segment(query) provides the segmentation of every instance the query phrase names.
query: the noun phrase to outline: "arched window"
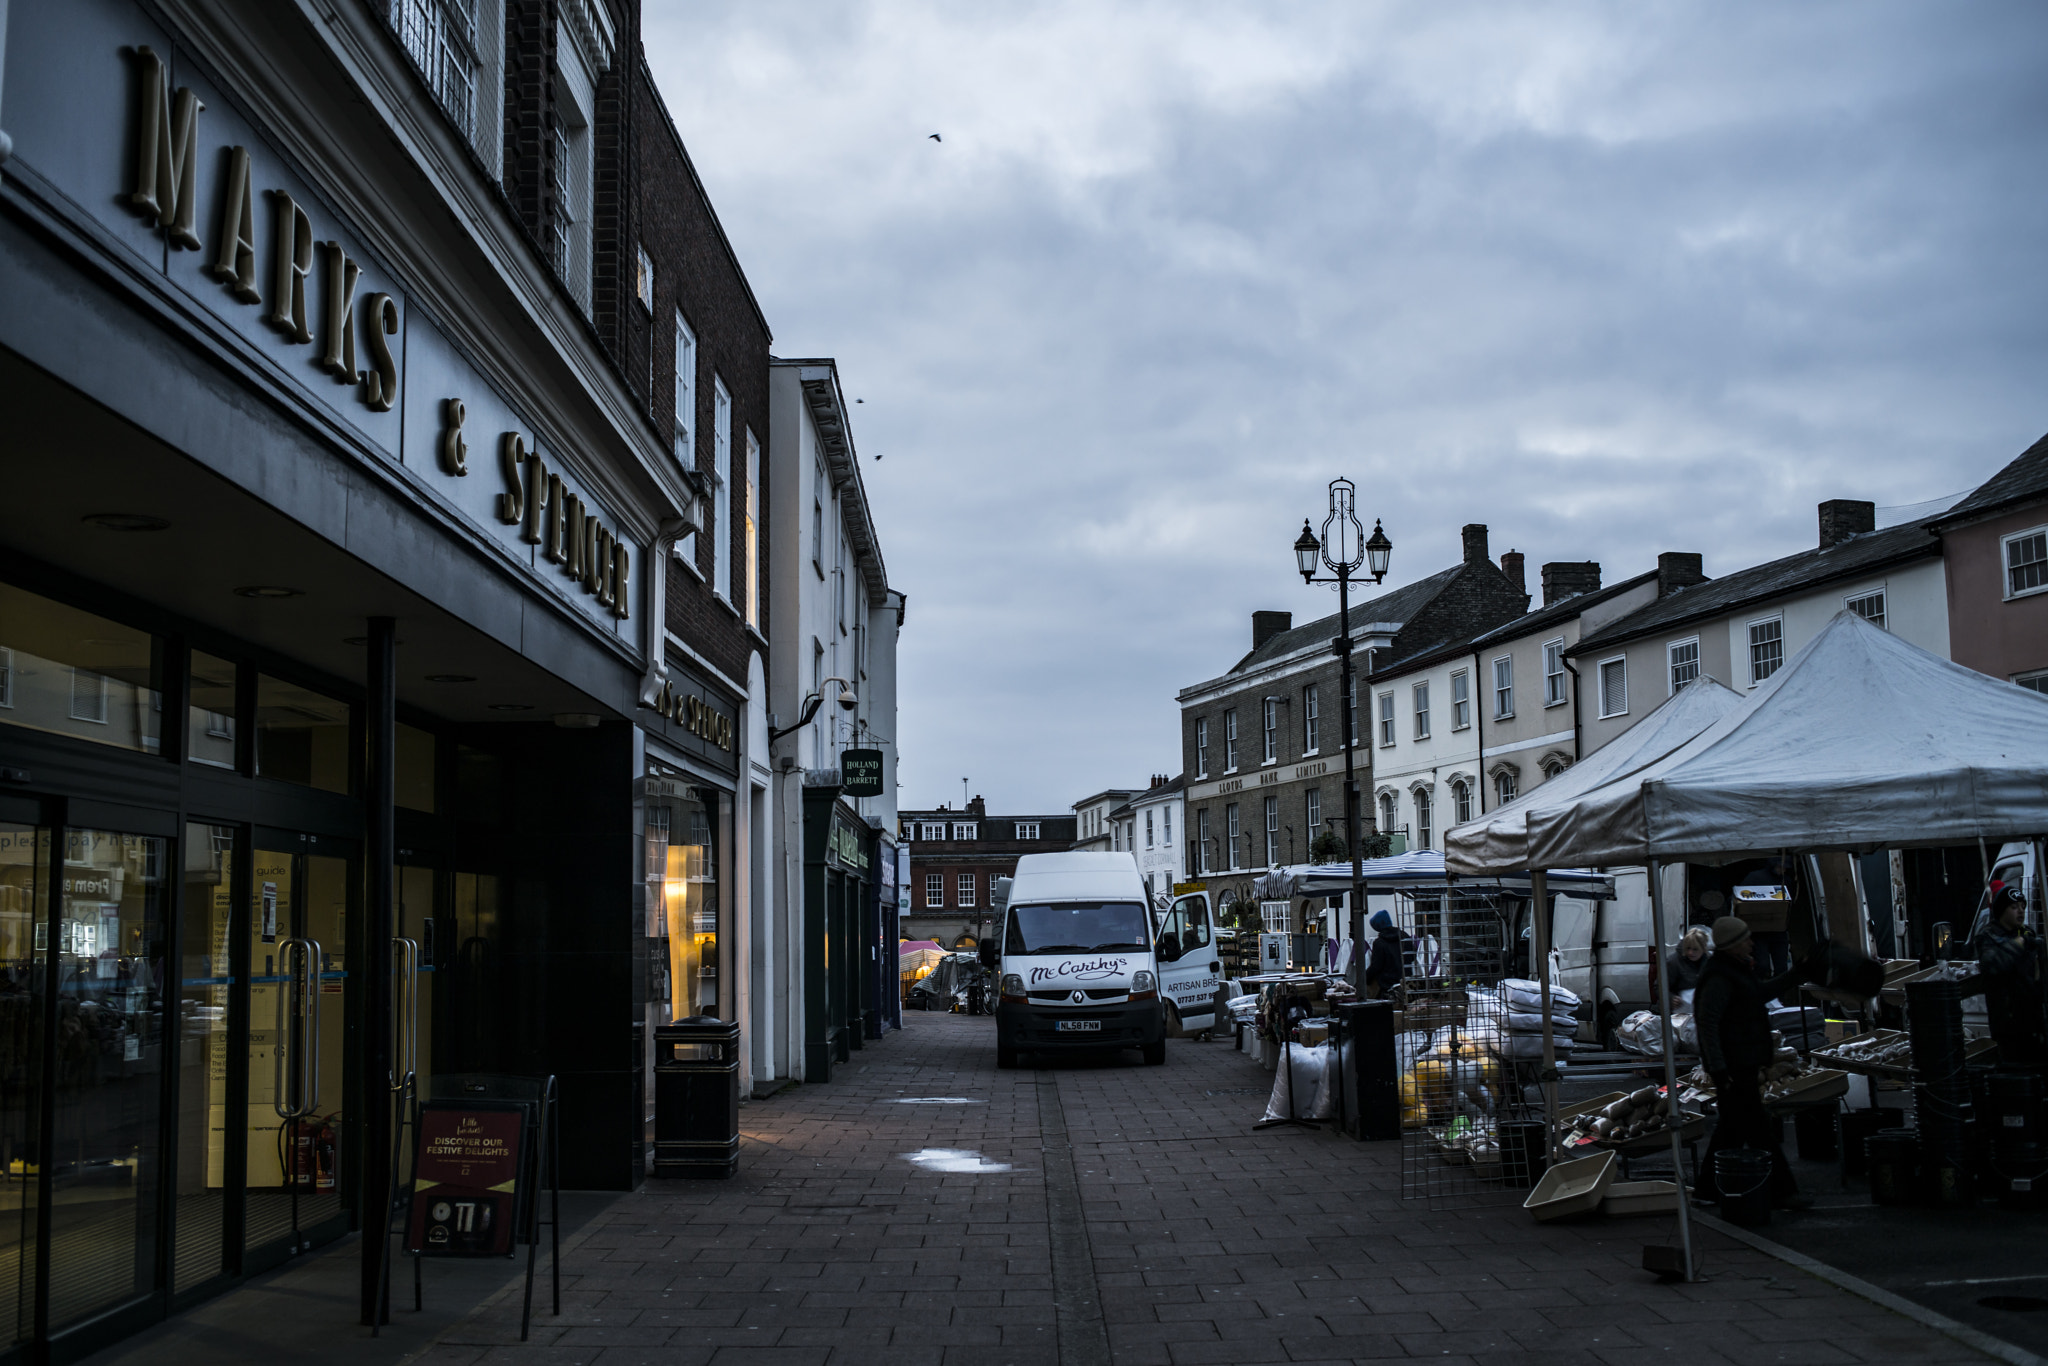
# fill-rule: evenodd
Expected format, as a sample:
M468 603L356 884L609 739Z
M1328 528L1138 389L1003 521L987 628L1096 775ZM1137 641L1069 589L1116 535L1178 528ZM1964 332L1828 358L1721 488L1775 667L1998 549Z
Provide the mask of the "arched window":
M1412 794L1416 815L1416 847L1420 849L1431 849L1433 833L1432 822L1432 802L1430 790L1425 787L1417 787Z
M1380 812L1380 833L1392 835L1398 828L1397 796L1391 791L1384 791L1379 796Z
M1517 775L1514 769L1503 766L1494 773L1493 778L1497 805L1505 805L1515 800L1518 793Z
M1453 803L1454 820L1460 824L1472 819L1472 792L1470 784L1461 779L1453 781L1450 786Z

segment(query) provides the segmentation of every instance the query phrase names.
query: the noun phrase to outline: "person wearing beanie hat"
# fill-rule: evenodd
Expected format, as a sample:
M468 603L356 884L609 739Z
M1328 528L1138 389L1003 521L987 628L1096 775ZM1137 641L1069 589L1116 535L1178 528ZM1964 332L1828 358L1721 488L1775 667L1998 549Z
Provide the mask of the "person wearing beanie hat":
M1722 916L1714 922L1710 930L1713 947L1694 993L1694 1019L1703 1066L1714 1082L1718 1115L1700 1168L1698 1198L1715 1199L1715 1155L1724 1148L1749 1147L1765 1151L1771 1160L1770 1192L1774 1205L1798 1210L1812 1205L1811 1197L1802 1195L1782 1152L1779 1127L1763 1107L1761 1074L1773 1054L1768 1002L1807 978L1801 967L1767 980L1758 977L1754 964L1755 940L1747 922L1735 916Z
M2048 1021L2044 1021L2044 957L2042 938L2025 924L2025 897L2020 888L1995 879L1988 889L1989 924L1978 938L1979 977L1985 997L1990 1033L1999 1046L1999 1065L2031 1069L2048 1060Z
M1402 945L1399 933L1389 912L1382 909L1373 913L1369 922L1376 934L1372 942L1364 979L1367 999L1381 999L1389 996L1402 979Z

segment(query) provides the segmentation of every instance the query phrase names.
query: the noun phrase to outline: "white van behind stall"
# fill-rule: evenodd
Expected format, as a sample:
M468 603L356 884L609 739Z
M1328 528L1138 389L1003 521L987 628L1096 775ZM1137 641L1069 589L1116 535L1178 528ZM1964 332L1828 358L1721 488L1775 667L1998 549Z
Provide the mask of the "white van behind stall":
M1160 994L1152 911L1134 860L1126 853L1065 852L1022 856L1012 879L998 939L997 1067L1016 1068L1020 1054L1139 1048L1147 1065L1164 1063L1165 1013Z

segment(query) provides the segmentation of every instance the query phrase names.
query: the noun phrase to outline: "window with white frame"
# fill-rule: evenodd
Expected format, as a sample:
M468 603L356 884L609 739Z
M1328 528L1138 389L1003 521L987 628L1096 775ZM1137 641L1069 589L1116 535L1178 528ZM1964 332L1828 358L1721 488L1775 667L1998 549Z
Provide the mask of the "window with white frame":
M1394 694L1390 692L1378 694L1379 742L1380 747L1390 747L1396 744L1396 735L1394 705Z
M679 309L675 315L675 333L673 447L676 459L685 469L694 471L696 463L693 439L695 415L695 381L697 362L697 344L694 332Z
M1501 656L1492 662L1496 719L1508 719L1514 717L1513 672L1513 661L1511 656Z
M1040 831L1040 822L1016 822L1016 838L1021 841L1035 841L1041 838Z
M1668 691L1673 694L1700 677L1700 645L1698 637L1686 640L1667 643L1668 676Z
M970 872L957 874L958 905L970 909L976 905L976 894L977 874Z
M815 570L822 580L824 574L825 557L823 551L824 544L825 510L828 501L826 473L823 464L817 464L814 473L814 502L812 523L811 556Z
M500 167L502 151L499 129L501 93L493 74L499 69L504 24L499 0L393 0L387 12L387 19L446 115L495 175Z
M106 677L89 670L74 668L71 670L69 715L70 719L97 724L107 724Z
M1304 688L1304 720L1303 751L1306 756L1319 752L1319 685L1311 683Z
M1460 824L1472 819L1472 794L1470 784L1460 779L1453 780L1450 786L1453 803L1454 820Z
M1626 665L1626 657L1616 657L1601 662L1598 666L1600 714L1603 718L1626 714L1628 710Z
M1564 642L1561 638L1544 643L1543 652L1545 695L1545 707L1561 705L1569 700L1566 682L1566 671L1564 663Z
M1450 690L1453 712L1453 731L1467 729L1471 726L1470 676L1468 671L1460 670L1452 673L1450 680Z
M1233 871L1239 867L1239 841L1241 833L1239 807L1238 803L1231 803L1226 805L1226 866Z
M930 873L926 875L925 906L933 908L942 907L944 903L943 875L939 873Z
M1155 849L1155 816L1153 811L1148 809L1145 815L1145 846L1147 850Z
M1224 714L1225 747L1224 762L1224 772L1228 773L1236 771L1237 766L1236 744L1238 737L1237 714L1236 709L1227 709Z
M1206 874L1211 871L1211 849L1212 841L1209 809L1205 807L1198 810L1197 815L1196 863L1201 873Z
M1397 803L1396 795L1390 790L1379 793L1380 818L1379 819L1380 833L1391 835L1399 830Z
M655 303L655 268L653 260L643 244L637 248L637 267L635 279L635 290L636 298L651 316Z
M1262 701L1262 763L1269 764L1277 761L1277 701L1272 698L1267 698Z
M594 139L591 133L598 71L593 70L582 42L558 43L557 78L550 129L548 240L553 267L586 316L592 308L593 252Z
M1429 788L1417 787L1412 794L1416 817L1416 847L1422 849L1432 849L1432 798Z
M942 841L946 839L947 833L947 826L944 821L937 822L923 822L920 826L919 838L928 841Z
M730 602L732 592L733 524L731 520L732 404L729 390L720 376L713 374L713 471L712 564L714 593Z
M1280 824L1277 797L1268 796L1264 800L1265 832L1266 855L1265 866L1270 868L1278 866L1279 857Z
M976 823L960 822L953 822L951 829L951 838L956 841L970 841L978 838L978 827Z
M1359 723L1357 701L1357 682L1355 674L1350 681L1347 693L1348 735L1348 747L1356 748L1359 744Z
M2039 670L2015 675L2010 680L2020 687L2040 693L2048 694L2048 670Z
M1886 628L1886 596L1883 587L1862 594L1845 599L1845 608L1880 628Z
M751 427L744 430L745 452L742 583L746 599L745 618L748 625L760 631L762 622L760 610L762 599L758 512L759 500L761 447ZM860 662L865 669L864 642Z
M1427 680L1414 684L1412 689L1415 739L1427 739L1430 735L1430 709L1429 686Z
M1311 843L1320 835L1323 820L1321 792L1319 788L1309 788L1305 794L1306 821L1309 833L1308 838Z
M1515 800L1518 794L1518 775L1516 770L1511 767L1502 767L1494 772L1493 779L1497 807L1505 805Z
M1197 778L1207 778L1208 723L1206 717L1198 717L1195 722L1195 768Z
M1782 618L1775 617L1750 623L1748 629L1751 685L1759 684L1775 674L1783 662Z
M2002 538L2001 546L2006 578L2006 598L2017 597L2048 589L2048 528L2035 528Z

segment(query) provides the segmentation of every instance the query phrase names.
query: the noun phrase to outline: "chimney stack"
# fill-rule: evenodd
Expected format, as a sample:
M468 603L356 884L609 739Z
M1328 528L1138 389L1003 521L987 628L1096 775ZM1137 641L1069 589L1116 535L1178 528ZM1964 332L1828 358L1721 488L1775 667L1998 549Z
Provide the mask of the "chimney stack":
M1501 555L1500 564L1503 574L1517 591L1526 596L1527 592L1525 573L1525 556L1519 551L1511 550Z
M1696 552L1665 552L1658 556L1658 598L1663 598L1680 590L1706 581L1701 554Z
M1842 499L1822 501L1818 506L1819 548L1825 549L1841 543L1861 534L1875 531L1875 506L1873 502Z
M1277 611L1254 611L1252 618L1252 647L1255 651L1274 636L1291 629L1291 612Z
M985 818L986 814L984 798L977 793L968 804L967 809L973 816Z
M1572 596L1597 592L1601 586L1601 571L1599 562L1552 562L1544 564L1541 569L1542 597L1543 605L1547 607Z
M1466 524L1462 529L1463 551L1463 562L1468 565L1490 561L1488 546L1488 527L1484 524Z

